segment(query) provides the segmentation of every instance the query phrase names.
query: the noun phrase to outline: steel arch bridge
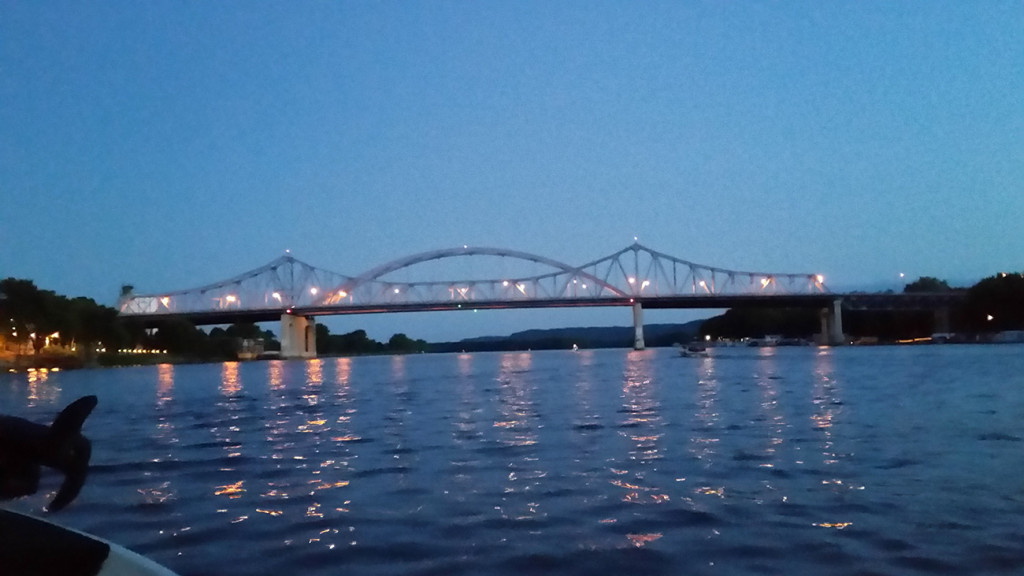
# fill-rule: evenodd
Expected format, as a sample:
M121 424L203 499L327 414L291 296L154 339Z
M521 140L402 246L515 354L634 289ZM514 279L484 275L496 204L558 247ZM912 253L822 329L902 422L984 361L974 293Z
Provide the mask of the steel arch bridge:
M324 315L379 313L440 310L605 306L632 306L637 348L643 348L642 308L729 308L739 306L811 306L821 308L835 305L827 324L842 333L836 296L830 294L821 275L741 271L698 264L635 243L607 256L576 266L538 255L509 249L467 246L423 252L400 258L353 276L318 268L286 254L258 268L221 281L190 289L146 294L123 293L118 304L120 315L149 323L178 316L199 324L219 324L242 321L282 320L282 355L307 357L315 355L315 335L312 330L313 317ZM450 259L495 258L542 267L538 272L460 276L441 279L397 279L402 271L410 274L414 266Z
M150 320L184 315L198 324L214 324L240 320L260 321L278 318L282 313L307 316L471 308L476 309L570 306L614 306L642 302L645 307L697 307L724 308L739 300L763 300L782 306L786 301L810 298L827 302L828 290L821 275L739 271L698 264L649 249L637 242L612 254L581 265L572 265L542 256L509 249L467 246L418 253L388 262L353 277L313 266L287 254L255 269L222 281L190 289L146 294L124 293L117 304L122 316ZM535 275L411 281L394 280L395 272L420 264L449 259L481 256L499 257L541 264L547 269Z

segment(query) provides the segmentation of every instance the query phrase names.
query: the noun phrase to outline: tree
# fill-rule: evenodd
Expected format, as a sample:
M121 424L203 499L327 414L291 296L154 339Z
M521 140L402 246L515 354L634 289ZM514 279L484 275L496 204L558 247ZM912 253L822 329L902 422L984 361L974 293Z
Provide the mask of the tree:
M923 276L908 284L904 288L904 293L929 293L948 292L952 290L946 281L933 277L927 276Z
M414 340L410 338L403 333L397 333L390 338L387 345L388 351L406 353L424 351L426 348L426 342L422 340Z
M963 316L968 329L977 332L993 332L1024 329L1024 274L1014 273L1002 273L984 279L968 289L966 302L963 307Z
M255 340L264 338L264 333L256 324L249 322L231 324L226 330L226 335L233 338L248 339Z
M329 352L331 348L330 338L331 338L329 329L324 323L316 323L315 326L316 350L318 354L324 354Z
M781 309L733 308L722 315L708 319L700 326L700 333L710 335L714 338L725 338L738 339L746 337L760 337L770 334L778 334L784 337L801 338L812 336L820 330L819 311L812 309Z
M176 318L159 321L157 325L152 341L155 348L166 350L171 353L187 355L204 352L208 341L206 333L196 327L188 320Z

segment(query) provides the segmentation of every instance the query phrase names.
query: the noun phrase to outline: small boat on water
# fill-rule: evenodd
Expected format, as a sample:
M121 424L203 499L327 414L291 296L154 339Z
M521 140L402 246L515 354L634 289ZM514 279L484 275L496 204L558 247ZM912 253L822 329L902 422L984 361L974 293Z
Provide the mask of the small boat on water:
M691 345L685 346L677 343L677 348L681 357L698 358L702 358L709 357L709 353L706 347L701 345Z

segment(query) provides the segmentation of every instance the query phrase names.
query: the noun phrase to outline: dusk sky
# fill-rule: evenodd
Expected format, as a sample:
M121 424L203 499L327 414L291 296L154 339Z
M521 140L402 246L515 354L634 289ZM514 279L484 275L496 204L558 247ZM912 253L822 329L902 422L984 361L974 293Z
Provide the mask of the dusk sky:
M149 293L208 284L264 264L288 250L308 263L350 276L411 253L469 244L514 249L579 265L634 242L695 262L742 270L822 273L833 290L899 285L898 274L939 276L961 285L1004 270L1024 271L1024 1L830 2L372 2L5 1L0 5L0 277L30 278L40 287L114 306L121 283ZM427 314L329 319L332 333L364 328L379 340L399 331L432 341L552 326L630 324L626 309ZM649 313L648 322L686 320L693 312Z

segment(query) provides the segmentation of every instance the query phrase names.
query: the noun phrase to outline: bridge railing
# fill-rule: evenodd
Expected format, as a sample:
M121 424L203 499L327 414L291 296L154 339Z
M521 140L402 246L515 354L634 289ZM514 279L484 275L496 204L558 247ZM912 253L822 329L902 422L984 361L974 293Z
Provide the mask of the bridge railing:
M777 274L738 271L700 265L651 250L637 243L613 254L580 266L573 266L540 256L508 250L466 247L422 253L387 263L358 276L347 276L314 267L287 255L258 268L227 280L188 290L143 295L125 294L119 302L120 314L127 316L156 316L204 313L302 309L306 311L414 305L506 302L512 305L534 301L620 301L626 298L668 298L749 295L827 294L823 277L813 274ZM417 264L450 258L474 256L504 256L541 264L552 269L541 274L440 281L396 281L396 272Z

